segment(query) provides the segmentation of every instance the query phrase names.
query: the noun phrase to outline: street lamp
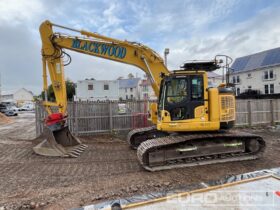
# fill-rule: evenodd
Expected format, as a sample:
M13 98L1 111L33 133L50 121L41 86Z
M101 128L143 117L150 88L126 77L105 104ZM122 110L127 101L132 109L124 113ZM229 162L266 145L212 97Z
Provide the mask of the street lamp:
M164 59L165 65L167 68L167 56L169 53L169 48L165 48L164 53Z

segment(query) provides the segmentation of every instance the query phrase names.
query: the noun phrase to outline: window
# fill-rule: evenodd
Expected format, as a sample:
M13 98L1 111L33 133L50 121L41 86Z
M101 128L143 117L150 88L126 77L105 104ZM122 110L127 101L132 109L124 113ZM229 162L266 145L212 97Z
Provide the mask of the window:
M133 88L130 88L130 92L133 92Z
M133 95L130 95L130 98L133 99Z
M274 94L274 84L270 84L270 94Z
M275 79L275 77L274 70L268 70L263 72L264 76L263 74L263 80L271 80Z
M144 99L148 99L148 93L144 93L143 96Z
M127 88L125 88L125 93L127 93Z
M266 84L268 85L264 85L265 93L266 94L274 94L274 84L268 84L270 85Z
M147 85L145 85L144 84L143 89L144 92L148 91L148 89Z
M203 78L200 76L194 76L191 81L191 99L203 99Z
M126 95L126 100L128 100L128 95Z
M248 73L247 77L249 78L253 77L251 75L251 73Z
M93 90L93 84L88 84L88 90Z
M238 75L236 78L236 82L239 83L240 83L240 79Z
M237 96L240 95L240 88L237 88L236 90L236 94Z
M167 91L166 89L167 94L166 92L167 99L166 97L167 103L171 104L178 103L186 99L187 93L187 82L186 78L181 78L179 79L174 79L168 82L166 85Z
M274 78L273 70L270 70L269 73L269 78L272 79Z
M104 90L109 90L109 85L108 84L104 84Z
M248 86L248 89L252 89L252 86Z
M267 81L268 77L268 71L265 71L264 74L264 79L266 79Z
M233 79L232 81L235 85L236 81L235 76L233 76Z
M268 85L264 85L265 93L265 94L269 94L269 92Z

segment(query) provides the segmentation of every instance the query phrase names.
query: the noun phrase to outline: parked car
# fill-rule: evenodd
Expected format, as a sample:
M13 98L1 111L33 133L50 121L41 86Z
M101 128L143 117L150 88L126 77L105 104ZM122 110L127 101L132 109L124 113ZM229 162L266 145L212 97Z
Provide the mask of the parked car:
M19 108L19 111L33 111L34 109L34 105L32 104L26 104L22 106Z
M17 109L18 108L14 106L10 106L5 104L0 104L0 112L6 115L7 116L17 116L18 114Z
M7 106L4 104L0 104L0 111L1 113L5 113L7 110Z
M8 110L3 113L7 116L17 116L18 114L18 113L12 110Z
M19 108L15 106L8 106L8 109L13 111L18 112L19 110Z

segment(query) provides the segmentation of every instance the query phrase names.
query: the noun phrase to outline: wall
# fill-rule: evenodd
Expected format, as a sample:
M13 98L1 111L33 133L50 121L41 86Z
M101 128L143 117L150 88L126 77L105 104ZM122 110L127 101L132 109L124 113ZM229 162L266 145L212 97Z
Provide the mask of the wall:
M1 97L3 102L13 102L18 104L22 104L28 102L33 102L33 94L24 88L22 88L16 91L3 91L2 93L3 95Z
M122 98L122 100L126 100L127 99L126 96L128 96L128 99L131 99L131 95L133 95L133 100L138 100L140 99L139 94L138 85L137 87L131 88L120 88L119 91L119 98Z
M208 77L208 83L211 82L209 83L213 85L213 87L215 87L219 86L222 82L222 77L220 76L218 77Z
M104 81L90 80L85 80L81 81L78 81L77 83L75 101L80 101L78 100L85 101L89 100L93 101L114 100L119 100L119 84L117 80L113 81L109 81L105 80ZM109 85L109 90L104 90L104 85ZM93 86L93 90L89 90L89 85Z
M14 99L17 103L32 102L33 100L33 96L30 92L23 88L15 92L13 97Z
M235 76L235 78L238 74L240 78L240 83L236 83L236 89L240 87L240 93L244 92L247 88L248 90L251 85L251 89L258 90L260 90L262 94L265 94L264 85L268 84L266 85L274 84L274 93L280 93L280 68L279 66L277 67L269 68L265 68L252 71L240 72L239 74L238 72L230 74L230 81L233 82L233 76ZM268 71L272 69L275 76L275 78L273 79L264 80L263 76L265 71ZM248 76L248 74L251 74L251 77Z
M8 101L14 101L13 95L9 94L11 95L2 95L1 97L1 101L5 102Z
M156 96L152 87L149 83L150 82L145 81L144 83L143 81L139 87L140 96L140 100L157 100L157 96Z

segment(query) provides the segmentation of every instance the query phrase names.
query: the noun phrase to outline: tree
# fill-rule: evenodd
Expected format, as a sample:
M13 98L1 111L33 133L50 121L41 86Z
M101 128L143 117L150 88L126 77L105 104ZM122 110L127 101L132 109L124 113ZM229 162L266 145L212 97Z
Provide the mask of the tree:
M129 72L128 77L130 79L134 78L134 76L131 72L130 74Z
M75 83L69 80L67 80L65 81L67 96L67 100L72 101L75 94ZM53 89L52 85L49 85L48 88L48 94L47 98L48 96L48 101L55 101L55 98ZM44 101L45 99L44 90L43 92L42 90L41 97Z

